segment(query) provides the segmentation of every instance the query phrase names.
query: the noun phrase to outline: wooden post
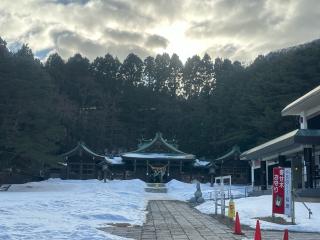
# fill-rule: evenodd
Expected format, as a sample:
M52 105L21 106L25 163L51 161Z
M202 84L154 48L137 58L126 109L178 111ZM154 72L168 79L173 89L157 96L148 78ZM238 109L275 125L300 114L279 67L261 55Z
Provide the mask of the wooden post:
M69 170L70 165L69 164L68 157L66 157L67 167L67 179L69 179L69 174L70 168Z
M83 177L83 165L82 158L80 158L80 171L79 169L80 173L80 178L82 181Z
M149 160L146 160L146 174L148 177L149 173L149 165L148 167L149 163Z
M269 173L268 169L269 171L268 166L268 161L266 161L266 191L268 188L269 177L268 176L269 174L268 171Z
M93 176L96 180L98 178L96 170L95 159L94 155L93 157L93 161L92 165L93 171Z
M266 179L266 161L264 161L260 160L260 176L261 190L265 190L267 189L266 186L267 186Z
M254 184L255 174L253 173L255 173L254 169L255 171L255 162L253 161L251 161L251 180L252 190L254 188Z
M134 173L136 173L136 158L134 161Z
M308 147L304 148L304 159L306 167L307 179L307 187L309 188L313 188L313 179L312 158L312 148Z
M180 160L180 175L182 172L182 160Z
M107 173L105 169L103 173L104 177L103 175L104 179L104 183L106 183Z
M102 166L103 175L104 183L106 183L107 175L108 167L109 166L105 164L105 165Z

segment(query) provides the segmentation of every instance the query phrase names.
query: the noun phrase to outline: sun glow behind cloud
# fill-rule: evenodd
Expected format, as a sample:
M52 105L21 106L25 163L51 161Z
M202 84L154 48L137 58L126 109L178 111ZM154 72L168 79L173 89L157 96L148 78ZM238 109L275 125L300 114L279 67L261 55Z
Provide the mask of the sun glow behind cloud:
M197 40L188 39L185 34L189 26L187 22L176 22L171 25L165 25L157 27L154 32L166 37L169 42L168 46L164 49L160 48L156 49L156 53L161 53L165 51L170 54L176 53L184 61L189 57L194 55L203 53L206 49L206 45Z
M45 59L49 53L56 52L66 59L78 51L90 59L110 53L117 56L122 60L131 52L138 54L141 58L159 53L177 53L182 61L196 54L203 55L206 51L214 58L219 56L248 62L258 55L274 50L313 40L320 37L320 5L318 0L309 0L307 4L300 0L285 0L281 1L273 0L204 0L200 1L186 0L86 0L79 1L71 0L32 0L28 1L20 0L0 0L0 36L8 42L8 46L14 49L22 43L28 43L39 58Z

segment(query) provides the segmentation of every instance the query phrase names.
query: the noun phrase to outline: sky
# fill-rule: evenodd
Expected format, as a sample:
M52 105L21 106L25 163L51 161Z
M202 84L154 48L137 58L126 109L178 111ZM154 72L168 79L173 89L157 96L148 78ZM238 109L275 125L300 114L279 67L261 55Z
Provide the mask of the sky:
M23 43L28 43L36 56L42 60L46 59L49 54L56 52L66 60L76 53L80 53L92 60L107 53L117 56L120 60L124 60L127 55L132 52L143 58L165 52L170 54L177 53L183 62L194 55L202 55L207 52L212 58L221 57L248 63L252 62L258 55L300 44L320 38L320 0L315 0L0 0L0 36L8 43L8 47L14 51Z

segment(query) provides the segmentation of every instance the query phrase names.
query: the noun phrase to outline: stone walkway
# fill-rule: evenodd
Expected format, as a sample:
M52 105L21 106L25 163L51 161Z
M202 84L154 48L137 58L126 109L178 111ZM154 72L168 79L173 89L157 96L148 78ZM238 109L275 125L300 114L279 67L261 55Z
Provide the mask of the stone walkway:
M232 229L209 216L201 213L184 202L174 201L168 201L159 200L155 201L150 201L148 205L148 210L147 221L142 227L138 226L128 227L110 227L101 229L115 235L141 240L199 240L246 239L253 239L254 230L244 231L245 235L243 236L234 235ZM303 240L316 240L320 239L320 234L304 233L290 233L289 234L291 240L305 239ZM262 238L265 240L282 240L283 233L275 231L262 231Z

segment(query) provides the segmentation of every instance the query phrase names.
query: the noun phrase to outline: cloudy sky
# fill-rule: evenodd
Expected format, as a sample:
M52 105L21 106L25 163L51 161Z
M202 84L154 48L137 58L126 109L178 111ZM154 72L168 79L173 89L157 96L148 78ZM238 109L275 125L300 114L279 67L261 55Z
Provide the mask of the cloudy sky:
M14 50L23 43L28 43L38 58L45 59L51 52L57 52L65 59L78 52L86 56L90 59L110 53L117 56L122 60L131 52L138 54L141 58L159 53L166 52L170 54L177 53L183 61L195 54L202 55L207 51L213 58L218 57L229 58L246 62L250 62L259 54L264 54L270 51L311 41L320 37L320 0L315 0L0 0L0 36L7 41L10 49Z

